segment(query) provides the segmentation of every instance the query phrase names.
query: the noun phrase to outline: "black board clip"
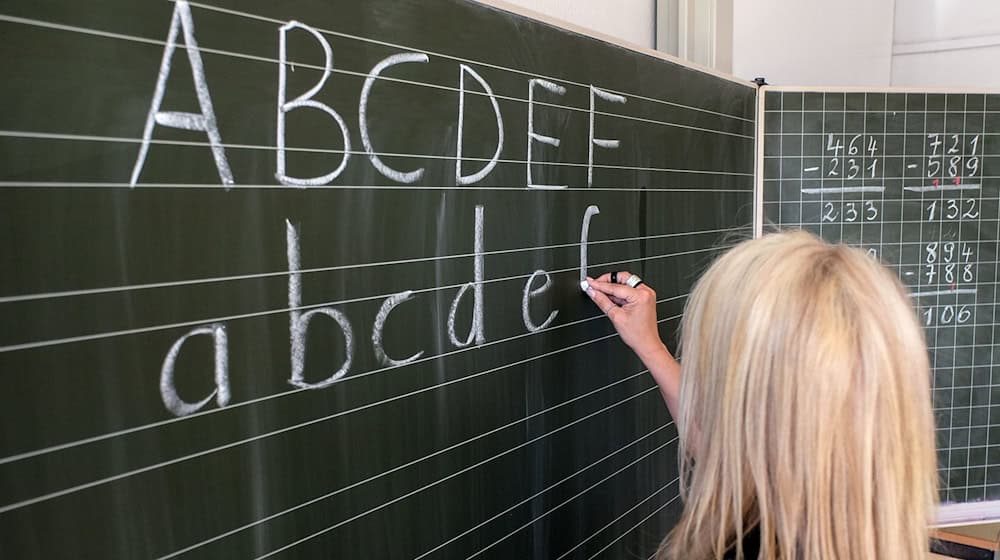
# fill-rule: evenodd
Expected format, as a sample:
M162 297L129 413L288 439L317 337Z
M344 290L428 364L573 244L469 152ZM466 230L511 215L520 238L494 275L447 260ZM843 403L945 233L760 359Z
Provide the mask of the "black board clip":
M752 81L759 87L767 85L768 85L765 78L763 77L757 77Z

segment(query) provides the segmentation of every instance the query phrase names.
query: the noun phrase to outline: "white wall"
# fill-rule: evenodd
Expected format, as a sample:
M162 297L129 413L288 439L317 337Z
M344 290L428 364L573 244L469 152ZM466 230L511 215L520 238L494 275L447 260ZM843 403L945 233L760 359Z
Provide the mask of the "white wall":
M891 71L891 85L922 87L1000 88L1000 3L996 0L900 0L896 2L895 33Z
M531 10L621 39L627 42L651 49L654 45L654 0L504 0L508 3L518 5Z
M772 85L889 86L893 30L893 0L734 0L733 36L733 73L739 77L749 79L763 75Z
M732 73L747 80L761 75L774 85L849 86L882 86L1000 88L1000 0L732 0ZM504 0L510 3L642 46L653 47L657 0ZM725 64L726 53L717 53Z
M747 79L763 75L774 85L951 87L968 88L1000 88L1000 0L734 0L733 73Z

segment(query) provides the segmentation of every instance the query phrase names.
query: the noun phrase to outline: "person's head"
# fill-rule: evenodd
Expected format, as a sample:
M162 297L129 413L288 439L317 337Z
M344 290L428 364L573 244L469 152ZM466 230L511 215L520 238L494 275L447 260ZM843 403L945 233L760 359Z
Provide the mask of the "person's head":
M682 325L681 355L682 373L678 426L681 433L681 490L686 502L681 520L661 547L658 558L699 560L719 557L757 523L761 532L761 558L801 559L924 558L928 552L928 525L938 500L928 358L922 332L905 290L893 274L860 250L829 244L806 232L770 234L738 245L716 261L701 278L690 296Z

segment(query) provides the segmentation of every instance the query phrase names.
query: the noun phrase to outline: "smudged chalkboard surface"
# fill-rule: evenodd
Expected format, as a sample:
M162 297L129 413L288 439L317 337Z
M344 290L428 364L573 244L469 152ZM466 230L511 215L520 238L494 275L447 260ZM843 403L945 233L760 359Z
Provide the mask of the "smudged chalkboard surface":
M43 0L0 4L0 106L0 552L3 558L559 558L648 556L677 517L676 433L653 381L578 287L582 260L592 272L630 269L658 290L662 335L672 340L691 284L717 251L751 231L755 88L482 4L456 0L142 2Z

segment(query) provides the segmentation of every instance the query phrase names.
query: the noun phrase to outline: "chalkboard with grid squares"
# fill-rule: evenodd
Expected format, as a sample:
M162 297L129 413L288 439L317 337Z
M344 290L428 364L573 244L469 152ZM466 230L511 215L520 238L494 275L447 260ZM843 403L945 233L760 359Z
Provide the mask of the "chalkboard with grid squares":
M764 133L760 140L764 228L803 228L829 240L860 247L895 271L908 289L921 322L925 327L931 361L941 497L944 502L969 502L1000 499L1000 374L1000 353L996 353L996 320L998 239L1000 235L1000 95L977 93L810 91L764 87L762 93Z

